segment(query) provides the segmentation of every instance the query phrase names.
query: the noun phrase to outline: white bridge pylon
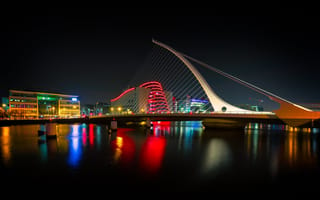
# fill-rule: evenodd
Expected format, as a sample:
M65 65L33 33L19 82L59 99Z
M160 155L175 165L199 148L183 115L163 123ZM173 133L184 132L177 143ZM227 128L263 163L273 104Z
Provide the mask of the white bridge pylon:
M264 114L269 113L271 114L273 112L264 112L252 111L244 109L239 108L228 103L221 98L215 93L207 82L196 68L180 53L167 45L153 39L152 38L152 42L169 51L172 53L182 61L192 73L196 78L199 82L201 86L206 94L215 112L239 113L250 114L255 114L262 113Z

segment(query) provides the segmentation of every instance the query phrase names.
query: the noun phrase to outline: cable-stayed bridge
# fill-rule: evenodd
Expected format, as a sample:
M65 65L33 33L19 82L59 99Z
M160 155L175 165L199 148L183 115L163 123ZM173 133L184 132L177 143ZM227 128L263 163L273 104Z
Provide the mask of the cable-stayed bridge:
M312 127L319 126L320 112L314 111L292 102L245 81L176 50L169 46L153 39L153 53L148 58L144 67L135 75L128 88L117 97L111 100L112 109L122 109L120 110L114 110L108 118L115 117L120 120L143 120L147 119L154 120L202 120L205 126L220 127L244 127L248 122L271 123L281 123L296 127ZM204 76L208 71L218 74L225 78L254 92L278 104L278 108L270 111L254 110L241 106L230 103L215 92L212 86ZM192 110L192 105L201 105L196 108L198 109Z

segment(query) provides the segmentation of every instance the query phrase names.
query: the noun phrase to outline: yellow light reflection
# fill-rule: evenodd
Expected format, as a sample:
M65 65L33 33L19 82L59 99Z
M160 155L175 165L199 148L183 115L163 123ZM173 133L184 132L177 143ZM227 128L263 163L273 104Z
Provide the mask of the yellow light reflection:
M247 132L246 139L247 137L246 143L247 141L247 151L248 155L250 155L251 149L251 135L250 137L251 133L251 129L248 129Z
M292 167L296 167L303 166L305 167L309 165L311 166L315 164L317 160L315 155L313 153L314 149L312 147L313 142L314 138L310 137L310 135L308 134L300 135L301 133L294 132L290 132L286 137L285 144L285 161Z
M4 164L7 165L9 164L11 158L10 143L10 128L8 127L1 127L2 131L1 129L2 135L2 141L1 139L2 143L1 145L2 149L2 155Z
M10 128L8 127L2 127L2 136L6 137L10 136Z
M293 133L289 133L287 140L288 157L289 164L292 165L293 163L293 158L294 160L293 155L293 145L294 137Z
M114 157L114 161L117 162L118 162L121 156L122 152L123 142L123 138L118 136L117 136L115 140L116 140L115 143L116 147Z

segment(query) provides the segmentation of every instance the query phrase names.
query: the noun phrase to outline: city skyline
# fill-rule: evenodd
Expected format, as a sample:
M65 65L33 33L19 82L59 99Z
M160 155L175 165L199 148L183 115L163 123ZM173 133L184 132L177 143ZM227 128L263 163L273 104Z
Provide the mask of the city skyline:
M172 9L168 9L168 15L157 15L161 12L142 11L139 16L122 9L117 15L109 13L103 9L79 9L72 11L66 9L41 11L32 13L28 12L13 12L2 19L1 34L1 63L3 76L0 91L0 96L7 96L9 89L44 91L79 95L82 104L88 104L98 102L107 102L118 95L127 87L132 76L143 64L152 47L151 39L154 38L167 44L180 51L287 99L297 103L320 103L320 96L317 85L317 77L320 71L318 55L320 48L319 31L316 26L319 17L305 9L292 8L285 10L264 11L245 14L237 13L230 15L217 12L213 15L204 14L195 8L194 14L184 14L181 10L175 13Z

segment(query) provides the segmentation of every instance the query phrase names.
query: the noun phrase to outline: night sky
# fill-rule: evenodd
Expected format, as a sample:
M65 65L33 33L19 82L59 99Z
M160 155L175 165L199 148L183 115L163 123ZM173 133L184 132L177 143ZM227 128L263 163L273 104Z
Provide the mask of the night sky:
M298 8L256 9L248 11L233 9L207 8L156 9L152 8L128 9L111 8L87 9L82 8L36 9L35 10L10 8L1 13L0 42L0 59L1 71L0 96L8 96L8 89L44 91L79 95L82 104L93 103L98 101L107 102L121 93L127 86L133 74L142 65L153 45L150 39L154 38L178 50L246 81L294 102L301 103L320 103L320 85L319 81L320 73L320 19L316 10L306 9Z

